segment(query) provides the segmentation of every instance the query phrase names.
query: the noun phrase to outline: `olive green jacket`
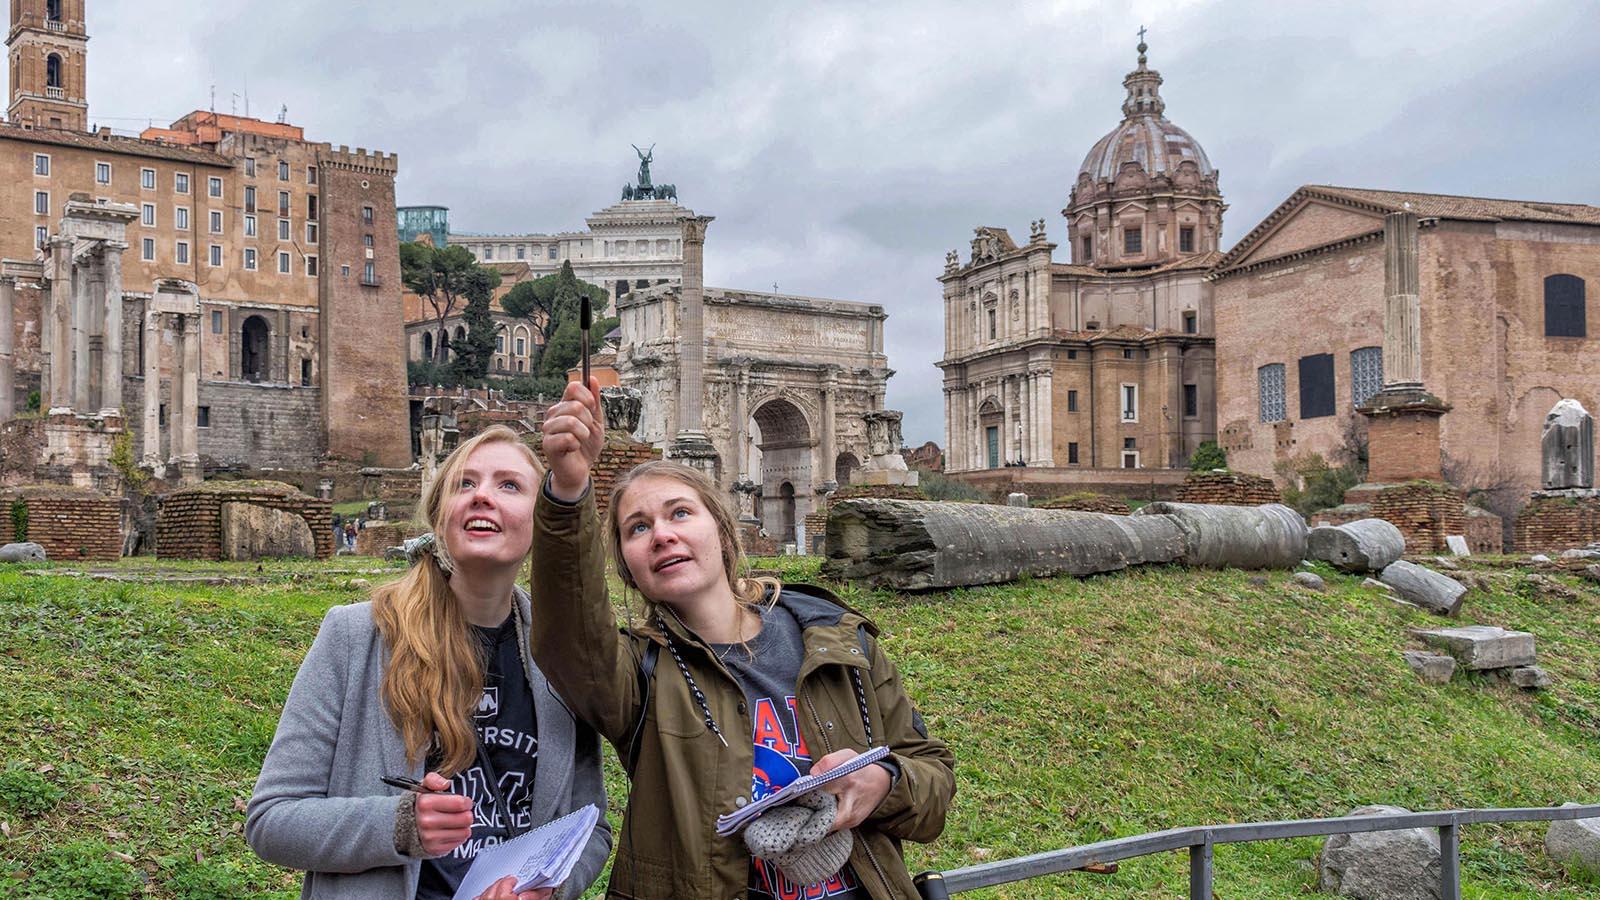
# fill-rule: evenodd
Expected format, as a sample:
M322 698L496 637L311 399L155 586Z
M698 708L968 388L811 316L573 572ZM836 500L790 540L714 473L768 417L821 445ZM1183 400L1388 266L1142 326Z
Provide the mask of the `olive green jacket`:
M541 490L535 514L532 556L532 654L540 668L578 716L592 725L627 761L637 731L637 756L607 896L629 900L744 897L748 885L750 856L740 836L717 837L715 819L750 801L753 762L752 723L741 688L702 640L670 615L665 623L727 743L710 731L683 675L659 636L620 631L605 582L606 547L591 490L575 505L560 504ZM895 665L880 651L874 625L824 590L789 587L781 597L801 624L805 649L796 687L797 717L805 743L816 757L847 747L862 753L869 748L850 669L860 670L874 743L887 744L901 773L883 802L856 830L850 865L874 900L918 900L899 845L902 840L928 842L940 835L955 789L953 755L942 741L931 738L902 686ZM651 640L663 644L649 684L642 678L640 663Z

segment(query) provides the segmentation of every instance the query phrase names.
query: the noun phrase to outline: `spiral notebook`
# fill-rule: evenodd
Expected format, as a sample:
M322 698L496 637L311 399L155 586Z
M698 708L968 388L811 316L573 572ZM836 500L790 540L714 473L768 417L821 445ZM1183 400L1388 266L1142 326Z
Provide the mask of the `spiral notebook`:
M599 815L597 806L590 804L510 840L482 849L475 857L454 896L454 900L473 900L497 881L508 876L517 876L517 892L558 886L566 880L581 855Z
M728 814L719 817L717 821L717 834L724 836L735 833L753 820L772 808L783 805L802 795L886 758L890 754L887 747L879 746L853 758L826 773L799 777L778 791Z

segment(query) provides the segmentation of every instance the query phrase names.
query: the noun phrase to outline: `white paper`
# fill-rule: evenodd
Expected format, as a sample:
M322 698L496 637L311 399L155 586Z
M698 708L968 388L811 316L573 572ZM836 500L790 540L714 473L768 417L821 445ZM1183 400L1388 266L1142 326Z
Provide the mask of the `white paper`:
M887 747L879 746L850 759L836 768L822 774L801 776L778 791L719 818L717 822L717 833L724 836L732 834L771 808L789 803L800 796L886 758L890 754Z
M454 896L454 900L473 900L505 876L517 876L517 891L559 886L568 876L580 857L599 815L597 806L590 804L513 839L479 850Z

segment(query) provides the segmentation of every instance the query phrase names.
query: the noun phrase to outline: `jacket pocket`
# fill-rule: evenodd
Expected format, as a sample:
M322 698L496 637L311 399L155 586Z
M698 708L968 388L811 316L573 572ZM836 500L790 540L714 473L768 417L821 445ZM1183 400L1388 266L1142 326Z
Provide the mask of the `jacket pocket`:
M656 727L662 734L683 738L697 737L707 731L704 714L685 686L675 685L668 689L657 691L652 701ZM662 687L658 681L658 689Z

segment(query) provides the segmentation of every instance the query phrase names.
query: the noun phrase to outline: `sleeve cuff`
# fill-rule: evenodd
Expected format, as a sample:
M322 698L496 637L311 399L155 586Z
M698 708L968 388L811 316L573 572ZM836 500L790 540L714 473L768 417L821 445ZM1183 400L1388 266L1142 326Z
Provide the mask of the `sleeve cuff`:
M546 500L561 507L572 508L580 506L592 490L593 484L592 478L587 481L583 491L575 500L568 502L556 497L551 489L553 474L547 471L540 491Z
M396 810L394 836L394 847L397 853L415 859L426 859L428 855L421 844L416 818L416 803L418 795L408 791L400 799Z

